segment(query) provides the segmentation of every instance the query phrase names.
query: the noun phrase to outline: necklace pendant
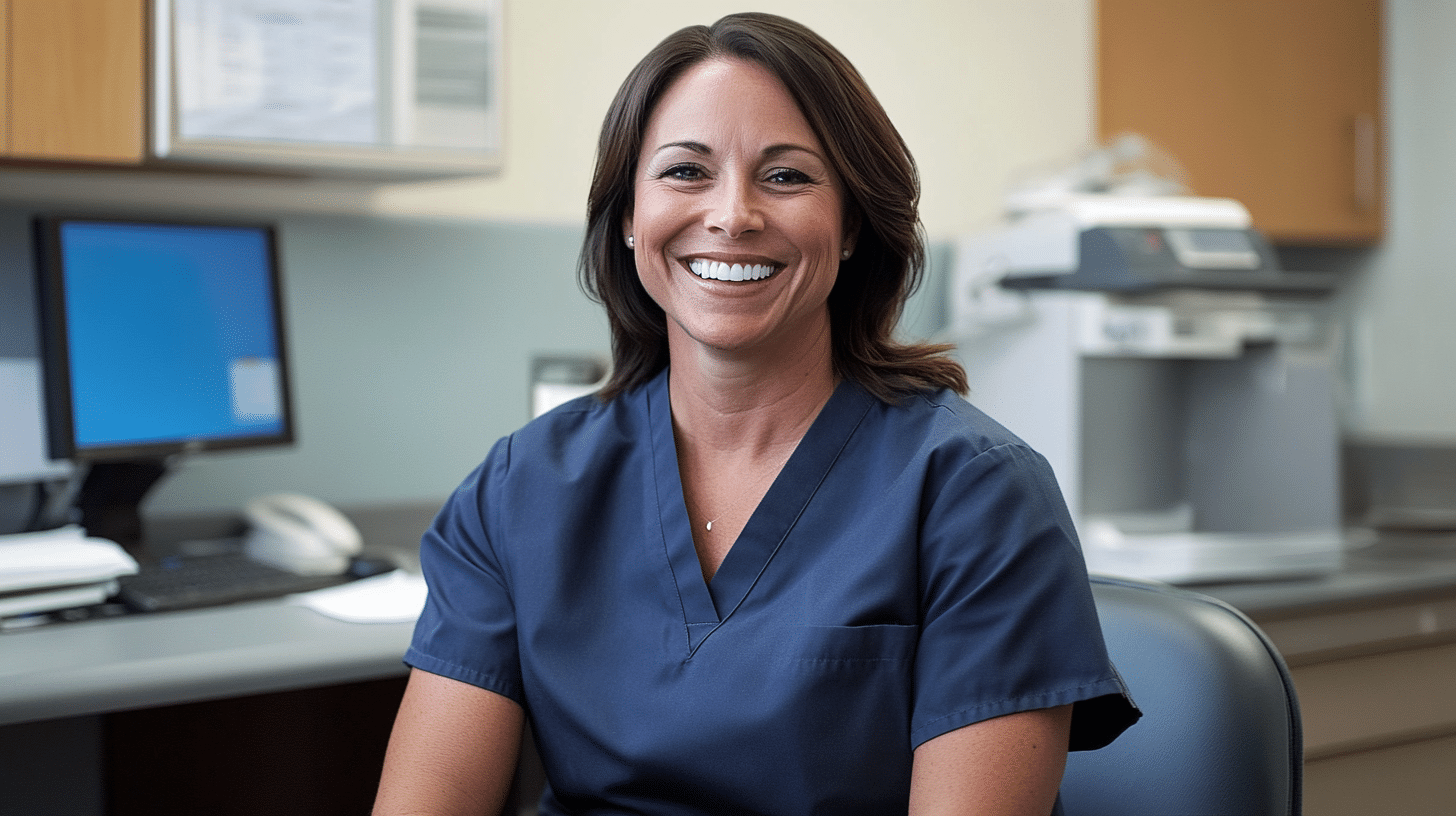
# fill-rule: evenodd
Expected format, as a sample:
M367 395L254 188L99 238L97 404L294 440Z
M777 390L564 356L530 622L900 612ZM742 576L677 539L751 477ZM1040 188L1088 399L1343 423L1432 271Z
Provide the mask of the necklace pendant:
M705 528L707 531L711 531L713 523L714 522L710 521L706 523Z

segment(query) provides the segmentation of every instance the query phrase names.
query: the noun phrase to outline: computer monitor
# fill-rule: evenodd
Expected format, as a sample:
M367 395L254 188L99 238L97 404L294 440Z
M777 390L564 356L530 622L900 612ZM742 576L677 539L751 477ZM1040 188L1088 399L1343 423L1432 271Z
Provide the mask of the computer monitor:
M88 531L133 547L141 535L136 505L165 470L167 461L177 454L291 444L294 436L275 228L267 224L167 222L93 217L50 216L36 219L38 294L49 454L90 468L77 503Z

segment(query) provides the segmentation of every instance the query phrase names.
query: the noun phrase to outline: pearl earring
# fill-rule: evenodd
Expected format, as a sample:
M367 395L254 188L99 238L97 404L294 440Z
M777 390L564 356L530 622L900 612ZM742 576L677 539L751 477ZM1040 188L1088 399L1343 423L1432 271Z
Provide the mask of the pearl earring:
M851 249L846 248L842 250L841 255L842 260L847 260L851 257L852 253Z
M634 236L629 235L625 237L626 246L630 249L635 249L635 243Z

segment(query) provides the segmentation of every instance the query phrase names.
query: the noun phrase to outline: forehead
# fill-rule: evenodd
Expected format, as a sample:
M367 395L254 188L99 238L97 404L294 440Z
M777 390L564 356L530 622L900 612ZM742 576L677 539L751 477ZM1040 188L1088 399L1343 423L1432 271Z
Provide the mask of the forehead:
M722 57L709 59L691 66L672 82L660 97L648 119L643 149L651 152L663 143L691 139L712 145L711 139L730 133L776 144L787 140L817 149L819 142L802 111L783 82L765 67L752 61Z

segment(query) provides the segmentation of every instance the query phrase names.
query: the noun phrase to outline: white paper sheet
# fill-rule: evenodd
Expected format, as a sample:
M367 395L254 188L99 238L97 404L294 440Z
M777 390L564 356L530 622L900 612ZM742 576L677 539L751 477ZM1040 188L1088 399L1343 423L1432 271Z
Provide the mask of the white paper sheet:
M343 585L292 596L294 602L327 616L345 621L359 623L389 623L414 621L422 611L427 593L424 577L401 570L396 570L387 574L359 580Z

